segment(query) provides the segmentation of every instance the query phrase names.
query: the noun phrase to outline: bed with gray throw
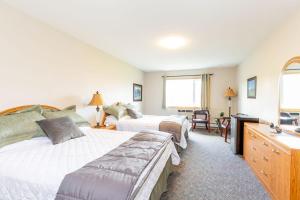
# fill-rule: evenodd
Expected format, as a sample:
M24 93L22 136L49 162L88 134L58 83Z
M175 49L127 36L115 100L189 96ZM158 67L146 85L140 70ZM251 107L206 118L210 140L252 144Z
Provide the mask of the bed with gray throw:
M180 160L170 134L157 131L137 132L126 132L103 130L87 128L79 128L85 134L82 137L71 139L62 143L54 145L47 137L39 137L22 141L0 148L0 192L1 199L8 200L19 199L32 200L103 200L107 199L114 200L129 200L133 199L138 200L159 199L161 193L166 190L166 182L170 169L170 162L174 165L179 164Z
M61 184L56 196L56 200L67 200L74 199L81 200L92 199L99 200L103 199L118 200L127 200L134 199L155 165L161 156L171 139L172 135L161 132L140 132L127 141L103 156L87 164L78 170L67 175L65 177Z
M135 131L152 130L156 130L160 131L167 132L173 135L173 139L175 144L176 144L183 149L186 149L187 145L188 131L189 133L190 125L186 116L177 115L165 116L148 115L144 115L141 117L136 119L128 118L122 118L116 122L116 126L117 130L124 131Z

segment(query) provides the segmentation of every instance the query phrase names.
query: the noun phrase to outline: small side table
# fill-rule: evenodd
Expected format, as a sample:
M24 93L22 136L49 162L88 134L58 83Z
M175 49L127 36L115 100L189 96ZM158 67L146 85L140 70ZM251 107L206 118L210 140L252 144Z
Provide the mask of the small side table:
M231 118L229 117L218 117L220 118L215 118L218 128L219 129L217 129L221 136L223 136L223 132L225 135L225 142L227 142L228 133L230 128Z
M112 130L116 130L116 125L111 125L109 126L93 126L93 128L100 129Z

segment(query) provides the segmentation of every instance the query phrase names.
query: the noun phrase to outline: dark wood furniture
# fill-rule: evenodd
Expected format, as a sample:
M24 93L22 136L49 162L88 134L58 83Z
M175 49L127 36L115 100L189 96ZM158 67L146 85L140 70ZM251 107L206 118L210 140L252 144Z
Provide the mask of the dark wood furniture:
M239 114L231 116L231 120L230 139L230 147L234 154L238 154L243 155L243 149L244 131L244 126L245 122L259 123L259 118L252 116L251 116L244 114L239 113Z
M219 117L221 118L216 118L216 120L218 128L219 131L221 136L223 137L223 134L225 138L225 142L227 142L227 140L230 130L230 121L231 123L230 117Z
M209 133L210 131L210 117L209 110L195 110L192 117L192 127L193 131L195 129L197 124L205 124L206 129L207 129Z

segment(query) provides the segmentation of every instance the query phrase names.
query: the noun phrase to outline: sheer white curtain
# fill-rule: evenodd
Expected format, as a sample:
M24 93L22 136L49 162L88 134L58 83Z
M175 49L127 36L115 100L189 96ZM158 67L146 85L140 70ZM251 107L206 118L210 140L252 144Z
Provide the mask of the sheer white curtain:
M165 74L163 77L163 93L162 108L165 109L168 107L198 107L202 109L210 109L211 81L211 74L202 74L193 77L189 76L185 77L184 76L180 77L167 77Z

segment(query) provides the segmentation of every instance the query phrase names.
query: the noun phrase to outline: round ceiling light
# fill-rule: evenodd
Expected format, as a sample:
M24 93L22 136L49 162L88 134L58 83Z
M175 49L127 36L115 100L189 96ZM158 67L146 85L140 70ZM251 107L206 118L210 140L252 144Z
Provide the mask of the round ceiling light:
M158 45L159 43L159 46L169 49L177 49L182 47L186 45L188 41L184 37L178 36L169 36L164 38L163 38L159 40Z

